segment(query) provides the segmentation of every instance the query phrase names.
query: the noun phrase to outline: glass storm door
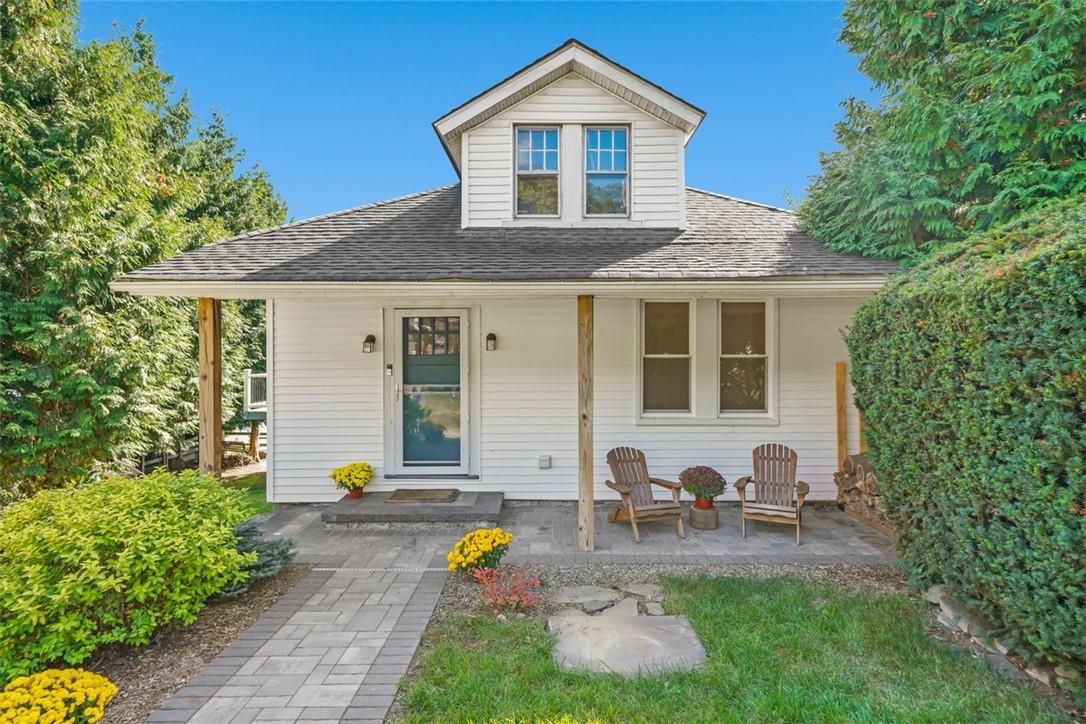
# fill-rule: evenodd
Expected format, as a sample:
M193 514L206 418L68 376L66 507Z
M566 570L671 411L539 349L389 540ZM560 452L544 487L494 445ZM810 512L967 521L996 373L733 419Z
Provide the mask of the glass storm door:
M398 358L395 400L398 462L401 474L460 474L466 469L466 396L465 392L466 330L467 315L459 310L413 310L396 312Z

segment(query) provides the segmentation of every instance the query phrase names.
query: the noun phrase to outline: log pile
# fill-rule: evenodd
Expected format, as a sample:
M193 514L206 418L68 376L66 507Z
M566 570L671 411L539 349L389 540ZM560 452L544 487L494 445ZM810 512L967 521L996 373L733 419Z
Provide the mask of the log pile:
M892 535L878 485L878 477L871 459L867 452L845 456L840 471L834 474L834 479L837 486L837 500L839 507L854 517L887 534Z

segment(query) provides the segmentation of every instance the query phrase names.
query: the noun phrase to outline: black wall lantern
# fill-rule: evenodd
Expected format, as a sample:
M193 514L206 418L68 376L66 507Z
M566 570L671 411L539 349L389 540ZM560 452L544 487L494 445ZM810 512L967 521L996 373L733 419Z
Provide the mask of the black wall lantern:
M376 339L373 334L370 334L365 337L362 347L363 353L372 353L375 351Z
M486 343L486 351L492 351L496 350L497 346L497 339L496 335L492 331L486 335L485 341Z

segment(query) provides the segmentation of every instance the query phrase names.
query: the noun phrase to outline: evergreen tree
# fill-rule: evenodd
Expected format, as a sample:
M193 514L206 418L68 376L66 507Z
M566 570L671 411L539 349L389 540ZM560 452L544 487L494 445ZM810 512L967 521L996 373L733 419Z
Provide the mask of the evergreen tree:
M151 37L141 28L106 42L79 44L75 34L75 0L0 0L0 500L79 477L95 463L175 444L178 437L196 430L196 337L193 300L142 298L111 294L107 284L125 272L249 228L282 223L286 209L259 168L239 173L240 153L218 117L204 128L196 128L185 97L173 102L171 79L157 66ZM242 367L261 364L263 330L251 313L244 321L233 306L224 311L224 385L230 393Z
M835 130L840 149L821 156L821 173L814 178L801 211L810 233L835 249L886 258L919 257L975 231L986 229L1055 198L1064 198L1086 190L1086 0L989 0L850 0L845 8L842 39L884 96L878 108L852 98L845 102L846 116Z

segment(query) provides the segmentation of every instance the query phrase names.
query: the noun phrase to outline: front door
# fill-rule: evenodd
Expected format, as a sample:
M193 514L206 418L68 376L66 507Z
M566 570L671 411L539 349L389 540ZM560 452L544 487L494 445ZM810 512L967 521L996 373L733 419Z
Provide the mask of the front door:
M468 471L467 449L467 314L465 310L433 309L429 310L397 310L395 315L397 360L394 375L393 405L395 410L394 429L396 440L397 474L464 474Z

